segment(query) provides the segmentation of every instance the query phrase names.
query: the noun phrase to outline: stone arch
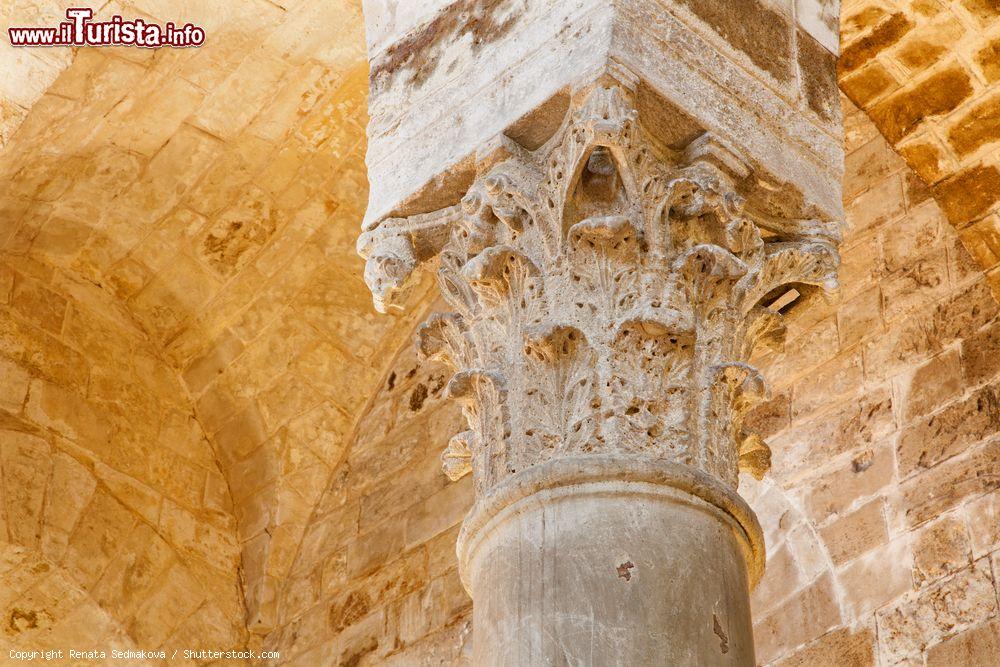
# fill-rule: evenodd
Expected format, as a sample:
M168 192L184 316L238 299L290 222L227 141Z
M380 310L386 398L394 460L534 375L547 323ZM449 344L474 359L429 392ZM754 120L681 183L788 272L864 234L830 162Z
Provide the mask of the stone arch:
M0 294L0 362L5 377L0 412L0 525L7 543L35 551L85 593L141 645L152 648L171 640L204 640L241 645L245 640L244 614L238 579L239 560L229 490L217 466L215 456L197 422L178 379L152 346L102 290L56 267L26 255L4 253L0 255Z
M773 382L772 399L757 409L748 422L772 447L772 468L762 482L741 478L741 491L755 508L767 532L768 568L753 599L759 662L783 666L825 664L835 655L838 664L890 664L923 660L930 647L986 621L998 608L987 554L996 548L997 536L984 527L996 513L996 485L980 484L976 466L996 467L996 366L987 364L981 347L994 345L1000 309L981 266L968 254L944 213L861 111L845 100L847 211L840 294L834 299L793 305L788 316L788 337L777 351L759 355L760 370ZM850 191L859 174L878 174L858 181L868 189ZM963 602L935 606L942 596ZM873 207L875 197L885 201L886 208Z
M367 77L360 3L347 0L285 9L267 1L218 11L199 7L198 21L213 38L202 48L155 54L141 50L85 49L37 101L5 146L0 171L0 214L13 223L0 231L0 246L18 267L14 272L46 282L53 277L105 293L98 311L130 324L150 342L149 349L186 403L171 428L182 441L189 430L208 442L203 448L222 474L212 480L228 499L239 547L249 628L264 635L273 623L278 583L286 574L309 515L389 351L396 349L399 318L375 318L353 246L368 191L363 164ZM142 460L149 451L147 435L132 442L122 465ZM157 5L159 24L189 10L170 2ZM339 40L332 46L320 25L339 25ZM102 355L100 335L93 337L90 353Z
M472 476L451 483L444 473L441 458L450 437L466 423L457 404L443 398L449 373L441 363L418 361L413 329L392 360L348 440L341 462L333 471L311 515L287 579L282 583L279 623L266 642L292 664L310 665L318 661L346 664L354 660L372 660L403 664L467 664L471 648L471 603L458 577L455 544L458 526L472 502ZM416 310L418 322L442 304L425 298Z

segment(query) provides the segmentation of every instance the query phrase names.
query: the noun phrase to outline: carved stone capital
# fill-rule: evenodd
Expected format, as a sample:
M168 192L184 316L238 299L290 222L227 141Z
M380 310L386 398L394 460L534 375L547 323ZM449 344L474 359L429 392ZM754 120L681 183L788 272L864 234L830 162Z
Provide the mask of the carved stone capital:
M486 163L460 203L432 213L384 220L362 233L358 249L367 260L366 278L380 310L392 306L419 267L437 267L442 293L453 312L433 316L419 331L418 346L423 355L444 361L455 370L447 392L462 403L470 429L453 437L444 456L446 472L454 479L472 470L480 495L517 472L559 456L617 456L689 465L735 488L740 467L759 473L769 457L761 439L743 429L743 414L767 393L763 378L748 362L755 347L781 338L781 315L768 307L784 286L835 288L840 226L834 221L781 219L748 209L742 193L756 186L754 176L736 151L705 135L680 152L662 148L640 125L630 91L608 79L576 93L560 129L534 152L507 142L501 155Z

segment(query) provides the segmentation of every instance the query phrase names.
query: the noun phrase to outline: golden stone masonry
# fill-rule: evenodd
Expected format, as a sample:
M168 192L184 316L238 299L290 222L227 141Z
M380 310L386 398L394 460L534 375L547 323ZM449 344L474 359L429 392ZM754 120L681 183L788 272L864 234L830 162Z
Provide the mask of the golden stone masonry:
M0 8L0 665L574 665L992 667L1000 658L1000 6L994 0L146 0L11 0ZM30 45L22 28L55 27L89 11L95 23L201 29L204 43Z

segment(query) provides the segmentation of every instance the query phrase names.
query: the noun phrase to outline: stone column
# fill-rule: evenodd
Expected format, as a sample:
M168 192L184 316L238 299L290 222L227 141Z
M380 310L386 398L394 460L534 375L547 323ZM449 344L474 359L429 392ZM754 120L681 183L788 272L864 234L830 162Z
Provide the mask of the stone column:
M782 341L781 297L792 285L798 293L835 288L839 238L838 153L827 130L837 124L806 108L833 109L829 86L806 101L794 84L777 81L794 69L795 47L769 45L770 70L749 74L732 46L712 46L687 26L689 4L641 0L566 3L532 0L523 14L502 9L510 2L486 3L478 15L459 1L372 59L371 202L358 249L367 260L365 276L380 311L401 304L415 272L435 270L449 312L433 315L418 333L419 352L455 369L446 393L463 405L469 428L451 438L442 459L448 476L474 475L476 498L457 545L463 579L473 599L475 665L754 665L749 593L764 568L764 543L756 517L736 492L740 469L761 475L771 454L761 439L743 428L744 414L767 393L763 377L749 364L755 348ZM468 65L450 56L467 34L473 34L472 60L481 59L492 28L500 31L492 58L519 62L456 108L439 105L429 126L420 116L437 100L461 98L443 78ZM773 37L792 30L770 9L729 16L735 4L728 1L697 4L711 18ZM511 32L533 14L566 23L553 39ZM528 59L517 54L534 40L546 45L530 75ZM454 120L453 144L443 128Z
M470 429L453 437L444 455L445 471L454 479L472 471L478 499L463 527L458 548L465 582L474 600L475 664L754 664L748 593L763 569L764 545L755 516L735 492L740 468L758 472L769 458L765 445L742 427L743 414L766 393L764 380L748 362L755 346L781 339L780 313L768 307L786 285L834 287L838 226L815 220L778 219L746 210L736 183L751 176L741 156L706 134L675 159L661 157L639 122L629 90L611 76L575 93L562 127L542 147L530 152L510 142L493 152L461 203L432 213L386 220L360 238L368 283L383 308L417 265L434 262L450 313L434 315L419 331L419 351L454 367L447 394L463 403Z

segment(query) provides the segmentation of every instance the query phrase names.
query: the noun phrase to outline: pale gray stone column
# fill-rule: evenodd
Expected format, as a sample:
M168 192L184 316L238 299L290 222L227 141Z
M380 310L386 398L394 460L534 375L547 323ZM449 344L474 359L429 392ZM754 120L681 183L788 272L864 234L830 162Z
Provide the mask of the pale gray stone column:
M746 411L766 394L764 380L748 362L755 346L781 340L781 314L767 306L790 284L830 289L836 284L838 225L817 220L781 219L747 209L737 183L753 182L748 168L737 152L706 133L678 154L660 154L639 121L632 90L610 75L574 93L560 129L534 152L505 141L480 165L480 174L460 203L432 213L386 220L359 239L369 285L381 307L389 306L418 266L436 265L442 292L453 312L433 316L419 331L420 352L454 367L447 395L463 403L470 429L453 437L444 455L445 471L454 478L473 472L478 499L463 528L458 547L463 576L474 601L475 654L478 664L754 664L748 596L762 569L764 549L757 519L735 492L740 468L759 474L770 458L765 444L741 425Z
M832 60L806 53L811 75L794 59L809 45L787 16L765 6L741 18L730 2L673 0L465 2L370 0L369 43L372 71L369 165L372 196L358 248L367 261L365 276L379 310L401 305L416 273L435 271L449 312L432 315L417 336L420 352L455 369L446 393L463 405L469 428L451 438L443 456L445 472L455 479L472 472L477 496L457 543L462 576L472 597L476 665L754 665L749 593L763 572L765 548L757 519L736 492L740 469L760 476L769 464L769 449L743 426L744 414L767 394L764 379L749 363L755 350L782 340L781 298L791 285L798 293L835 289L840 210L839 122ZM719 41L737 24L771 41L765 53L747 54L747 43Z

